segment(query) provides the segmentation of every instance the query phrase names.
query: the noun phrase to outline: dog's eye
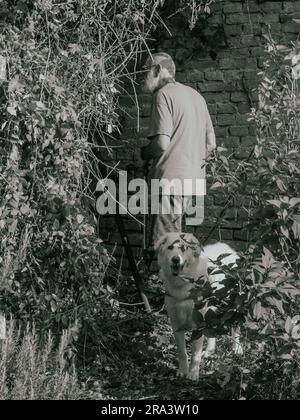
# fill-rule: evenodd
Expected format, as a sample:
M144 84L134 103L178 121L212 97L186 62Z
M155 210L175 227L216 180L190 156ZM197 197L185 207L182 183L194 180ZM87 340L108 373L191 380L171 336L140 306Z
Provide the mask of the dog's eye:
M174 248L173 244L172 246L171 244L168 248L168 250L173 250Z
M186 247L182 246L180 248L182 252L185 252L185 248Z

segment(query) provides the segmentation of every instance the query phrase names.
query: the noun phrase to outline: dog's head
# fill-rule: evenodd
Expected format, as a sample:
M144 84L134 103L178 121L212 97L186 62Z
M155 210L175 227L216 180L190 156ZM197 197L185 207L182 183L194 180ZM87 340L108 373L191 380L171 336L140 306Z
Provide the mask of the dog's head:
M155 244L155 250L158 251L158 263L161 268L174 276L179 276L185 267L194 263L199 257L201 250L199 242L193 234L187 233L170 232L161 237Z

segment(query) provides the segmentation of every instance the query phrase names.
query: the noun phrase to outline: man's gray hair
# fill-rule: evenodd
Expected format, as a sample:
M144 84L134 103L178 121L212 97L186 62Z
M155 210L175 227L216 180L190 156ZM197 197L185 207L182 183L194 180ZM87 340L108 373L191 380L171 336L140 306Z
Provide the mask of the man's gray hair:
M159 53L152 54L151 60L152 62L152 64L160 64L163 68L167 69L172 77L175 77L176 69L175 63L174 62L172 58L169 54L162 52L157 52Z

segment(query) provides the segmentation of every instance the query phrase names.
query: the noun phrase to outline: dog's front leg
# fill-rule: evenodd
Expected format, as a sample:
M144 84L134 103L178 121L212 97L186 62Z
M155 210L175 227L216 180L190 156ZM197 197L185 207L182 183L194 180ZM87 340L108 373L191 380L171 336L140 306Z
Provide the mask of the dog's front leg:
M212 357L215 352L216 344L216 338L208 338L207 348L206 349L204 357L207 358L208 358Z
M177 374L179 376L187 376L188 372L188 358L186 348L185 336L185 332L183 331L174 331L174 335L177 347L179 366Z
M203 350L204 336L202 336L202 337L198 339L193 341L192 346L192 353L190 366L189 371L188 378L196 382L199 378L199 370L202 357Z

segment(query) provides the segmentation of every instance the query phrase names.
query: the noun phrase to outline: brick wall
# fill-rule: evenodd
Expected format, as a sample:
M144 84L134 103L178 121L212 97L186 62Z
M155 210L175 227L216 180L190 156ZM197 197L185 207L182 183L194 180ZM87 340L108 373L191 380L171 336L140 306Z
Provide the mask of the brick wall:
M198 90L206 99L215 129L218 146L226 146L237 161L248 157L255 140L255 127L247 121L247 114L252 106L256 106L258 78L257 73L261 70L264 59L266 40L263 36L270 31L274 39L284 43L296 40L299 35L300 25L292 20L300 18L300 0L290 1L236 0L226 1L217 0L212 7L212 13L208 20L208 28L203 32L196 30L191 32L179 17L167 22L173 35L159 34L156 49L168 52L174 57L177 67L177 80ZM121 139L111 145L112 154L103 156L103 160L111 164L117 162L123 168L132 163L140 164L137 146L144 142L148 127L150 108L150 98L145 95L138 95L139 107L137 108L132 97L123 97L121 101L124 108L124 121ZM224 240L241 250L247 241L243 226L246 217L238 207L232 206L227 212L221 227L215 231L211 239ZM224 205L224 198L210 192L206 198L205 217L204 223L195 233L200 238L205 237L214 224ZM105 216L100 224L101 233L103 238L119 258L123 253L113 218ZM126 226L129 232L135 255L139 256L142 243L142 229L138 223L126 218ZM133 173L134 177L141 173ZM128 265L124 260L124 268Z

